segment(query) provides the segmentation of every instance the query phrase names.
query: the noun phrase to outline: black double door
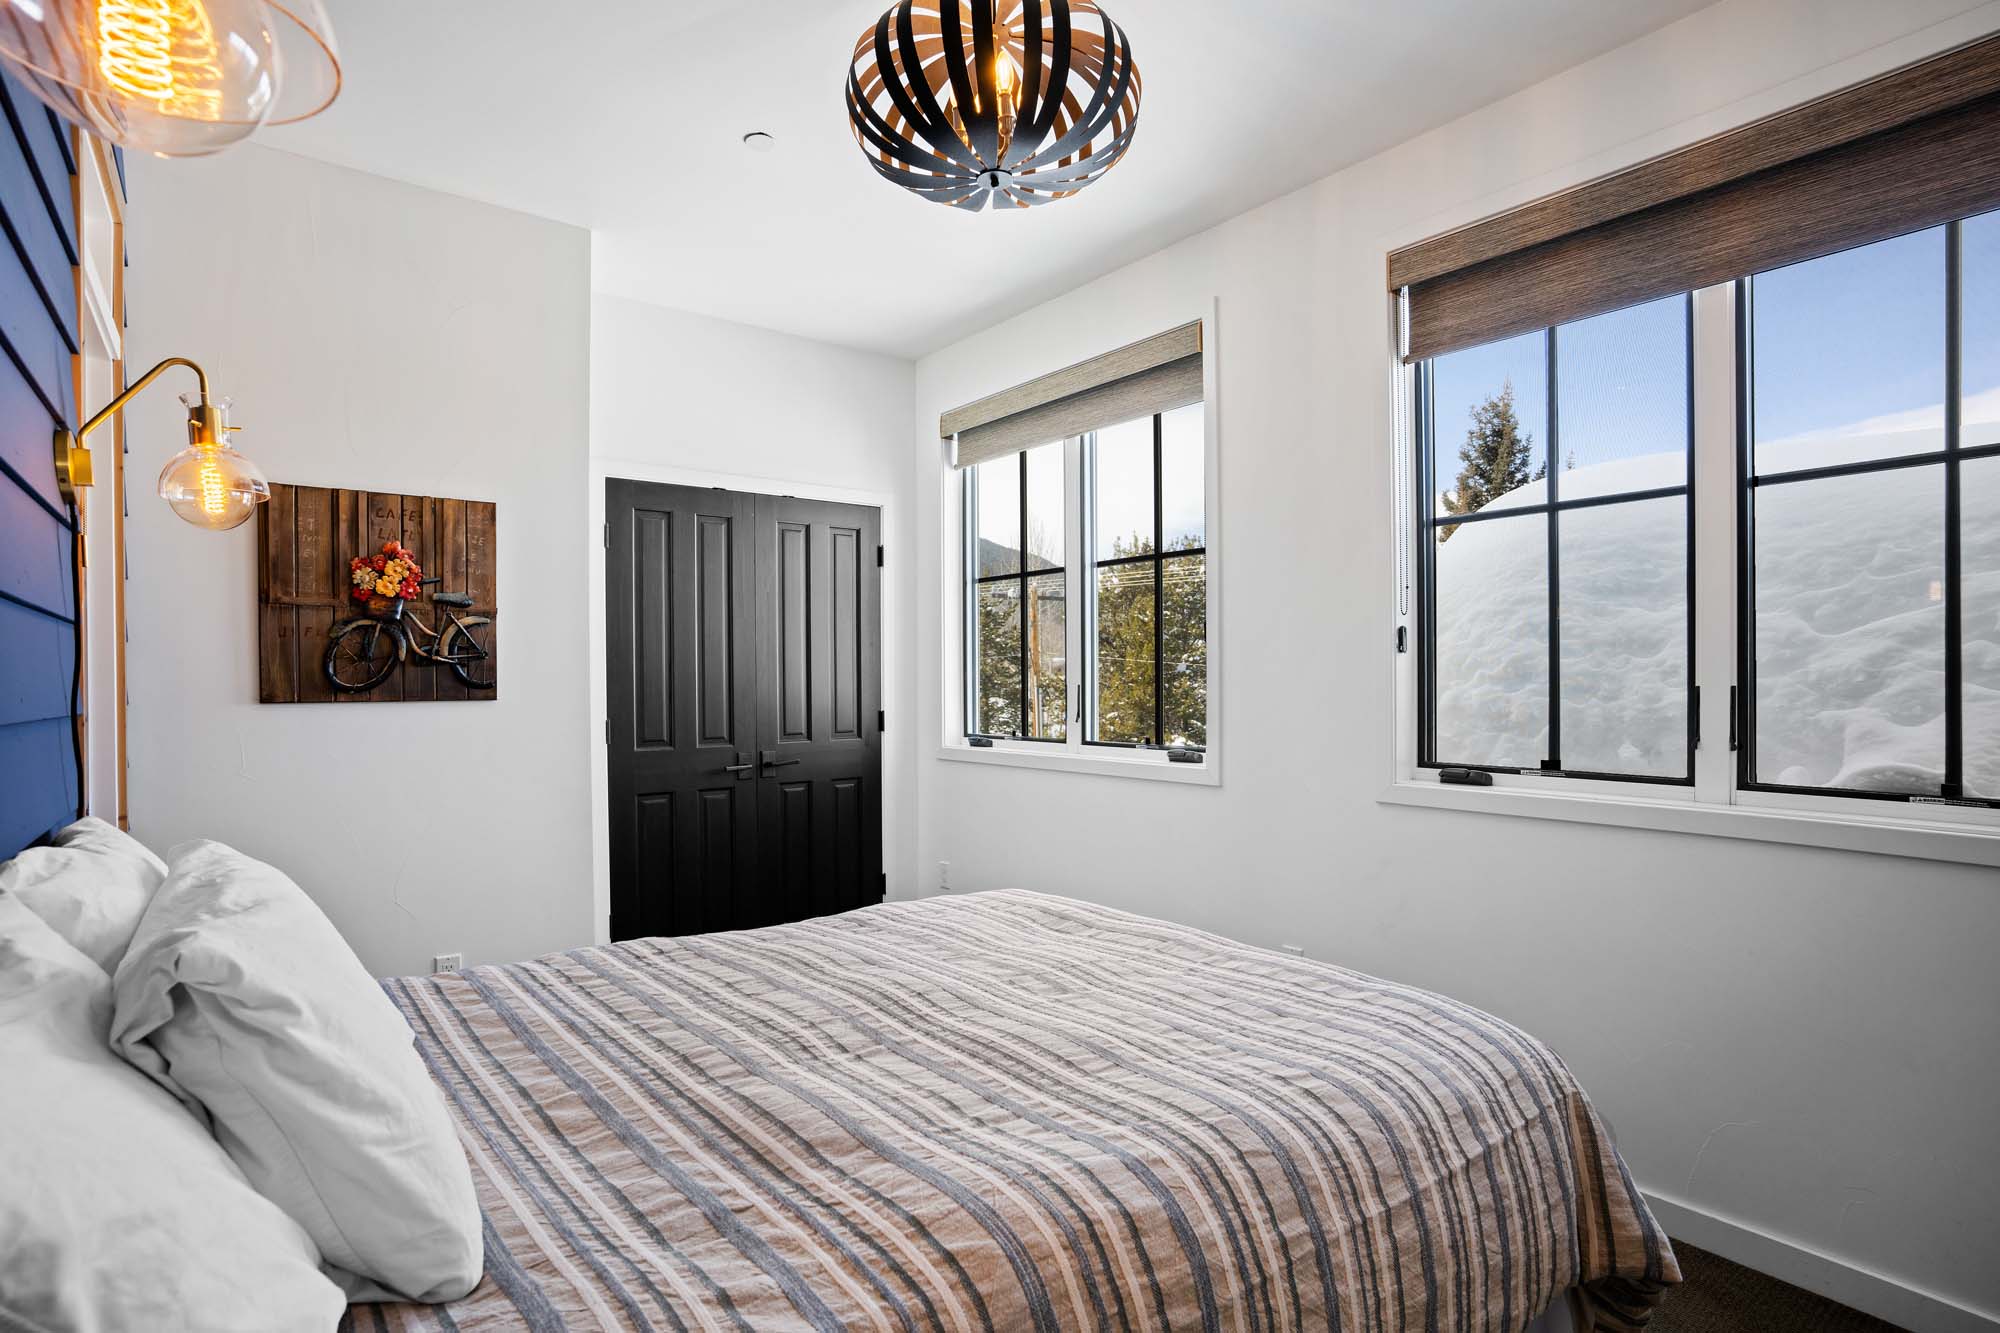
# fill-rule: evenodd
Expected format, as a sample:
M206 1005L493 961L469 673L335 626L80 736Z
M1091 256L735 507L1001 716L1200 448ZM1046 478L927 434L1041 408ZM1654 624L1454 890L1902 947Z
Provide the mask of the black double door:
M846 910L881 900L879 511L868 507L613 479L607 482L607 625L611 934L616 939L749 928Z

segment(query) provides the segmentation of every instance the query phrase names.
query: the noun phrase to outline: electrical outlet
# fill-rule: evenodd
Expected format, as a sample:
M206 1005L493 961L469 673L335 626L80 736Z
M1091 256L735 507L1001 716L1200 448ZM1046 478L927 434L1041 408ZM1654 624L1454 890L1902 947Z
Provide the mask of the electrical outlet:
M1299 946L1288 944L1282 944L1280 947L1282 951L1295 956L1304 956L1304 950Z
M458 972L463 966L463 954L454 952L436 955L433 960L433 973Z
M938 871L938 887L941 892L951 892L950 871L950 861L942 860L937 863Z

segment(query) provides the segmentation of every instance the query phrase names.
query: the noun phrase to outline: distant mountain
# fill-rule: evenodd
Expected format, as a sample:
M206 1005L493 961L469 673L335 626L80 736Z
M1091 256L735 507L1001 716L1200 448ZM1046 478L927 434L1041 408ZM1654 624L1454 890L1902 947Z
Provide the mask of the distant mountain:
M1011 545L982 537L978 543L978 568L981 575L1019 572L1019 550ZM1029 567L1031 572L1060 569L1061 566L1030 552Z

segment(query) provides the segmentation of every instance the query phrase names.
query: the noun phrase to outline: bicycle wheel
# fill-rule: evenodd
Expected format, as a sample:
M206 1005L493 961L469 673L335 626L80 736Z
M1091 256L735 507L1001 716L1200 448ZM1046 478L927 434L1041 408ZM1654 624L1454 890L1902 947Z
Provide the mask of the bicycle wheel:
M364 693L386 680L404 654L399 630L375 619L357 619L335 626L329 636L323 664L326 677L333 690L345 693Z
M491 619L484 616L468 616L454 621L444 634L437 648L436 660L447 662L455 675L467 687L475 689L493 689L496 682L496 666L493 659L494 638Z

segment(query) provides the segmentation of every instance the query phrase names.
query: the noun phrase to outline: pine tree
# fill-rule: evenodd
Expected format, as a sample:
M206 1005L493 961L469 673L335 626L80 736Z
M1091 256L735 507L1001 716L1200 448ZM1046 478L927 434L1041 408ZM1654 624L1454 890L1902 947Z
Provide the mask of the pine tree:
M1458 454L1462 464L1453 489L1440 497L1447 514L1466 515L1478 511L1497 498L1546 475L1546 464L1531 475L1529 465L1532 436L1522 430L1515 408L1513 386L1508 379L1498 393L1472 409L1472 424ZM1456 528L1440 528L1439 542L1448 540Z
M1100 569L1097 597L1097 664L1096 731L1098 740L1206 745L1206 556L1175 553L1197 547L1200 539L1191 537L1169 544L1159 582L1161 624L1157 645L1155 639L1155 572L1149 561L1114 565ZM1152 553L1150 537L1138 535L1114 540L1113 558ZM1156 646L1165 675L1155 693ZM1155 704L1165 704L1162 718Z

